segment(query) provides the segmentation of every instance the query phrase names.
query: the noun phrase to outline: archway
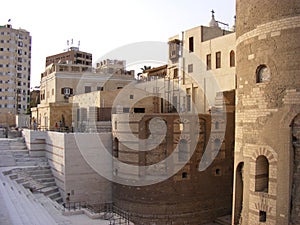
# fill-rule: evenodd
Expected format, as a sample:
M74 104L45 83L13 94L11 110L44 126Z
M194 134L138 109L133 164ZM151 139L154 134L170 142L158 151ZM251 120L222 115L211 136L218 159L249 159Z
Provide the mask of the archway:
M236 170L235 190L235 195L234 214L234 224L236 225L240 224L240 223L242 219L243 200L244 179L244 173L243 175L244 166L244 162L240 162L237 167Z
M292 130L292 135L291 139L292 139L293 150L292 155L293 155L292 160L292 166L291 168L293 169L292 174L292 188L291 192L290 219L290 224L297 225L295 224L300 224L300 216L299 218L300 210L300 158L300 114L298 114L293 121L291 126Z

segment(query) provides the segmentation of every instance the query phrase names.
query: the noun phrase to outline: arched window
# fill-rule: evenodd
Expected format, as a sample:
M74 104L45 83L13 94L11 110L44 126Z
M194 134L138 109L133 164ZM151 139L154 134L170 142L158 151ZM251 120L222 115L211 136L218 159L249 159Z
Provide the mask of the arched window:
M214 146L213 150L216 151L218 151L219 150L221 146L221 142L220 139L216 138L214 141Z
M119 157L119 142L118 138L114 138L113 145L113 155L116 159L117 158Z
M255 184L255 191L260 192L268 192L269 174L269 164L268 159L264 156L262 155L258 157L256 161L256 165Z
M230 53L230 67L235 67L235 52L232 50Z
M179 143L178 150L179 148L178 157L178 161L180 162L184 162L188 160L188 144L186 140L185 139L181 139Z
M215 123L215 129L219 129L219 122L217 120Z
M269 68L265 65L262 65L258 66L258 67L256 71L256 83L262 83L270 81L271 76Z

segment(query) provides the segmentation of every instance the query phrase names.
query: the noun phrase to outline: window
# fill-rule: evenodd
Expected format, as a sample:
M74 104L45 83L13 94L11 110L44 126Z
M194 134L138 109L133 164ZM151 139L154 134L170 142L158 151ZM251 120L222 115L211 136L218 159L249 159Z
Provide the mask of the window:
M219 122L217 120L215 123L215 128L216 130L219 129Z
M52 95L54 95L54 88L52 88Z
M265 211L259 211L259 222L266 222L266 220L267 216Z
M145 108L134 108L134 113L145 113Z
M126 107L123 108L123 113L129 113L130 112L130 108Z
M258 157L256 161L256 165L255 184L255 191L258 192L268 192L269 173L269 164L268 159L264 156L262 155Z
M232 50L230 53L230 67L235 67L235 52Z
M119 156L119 141L116 137L113 142L113 156L116 158L120 157Z
M187 110L188 112L191 111L191 95L187 95L186 102L187 100Z
M188 67L188 73L192 73L193 71L193 64L189 64Z
M216 66L217 70L219 68L221 68L221 52L216 52Z
M211 54L208 54L206 57L206 64L207 70L211 70Z
M130 97L130 99L133 99L134 97L135 96L131 94Z
M190 52L194 52L194 39L195 38L191 37L189 39L189 50Z
M215 171L215 175L218 176L222 175L221 174L221 169L217 168Z
M97 91L103 91L103 87L98 86L97 89Z
M188 173L187 172L183 172L182 175L182 177L183 179L188 178Z
M214 145L213 150L214 151L216 152L220 150L221 146L221 142L220 139L216 138L214 141Z
M257 68L256 73L256 83L261 83L270 81L270 76L271 78L270 72L267 66L265 65L261 65Z
M61 89L61 94L66 95L72 95L73 93L73 89L71 88L66 87Z
M91 91L91 86L85 86L85 93L90 93Z
M188 144L186 140L185 139L181 139L178 146L178 151L179 149L178 156L178 161L181 162L186 162L188 159Z
M178 78L178 69L176 69L178 68L174 69L174 78L173 76L174 79Z

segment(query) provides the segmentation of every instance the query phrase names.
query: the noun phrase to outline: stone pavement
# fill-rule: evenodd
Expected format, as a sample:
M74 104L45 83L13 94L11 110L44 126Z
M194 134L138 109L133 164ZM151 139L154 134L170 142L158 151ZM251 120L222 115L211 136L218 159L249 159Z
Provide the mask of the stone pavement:
M16 168L20 168L20 166L15 158L16 152L27 151L22 146L17 144L13 139L0 139L0 225L56 225L54 224L63 225L109 225L108 221L98 219L94 220L89 218L85 215L63 216L61 212L62 208L58 203L53 201L42 194L34 194L3 174L3 171L7 171ZM23 161L23 167L26 167Z

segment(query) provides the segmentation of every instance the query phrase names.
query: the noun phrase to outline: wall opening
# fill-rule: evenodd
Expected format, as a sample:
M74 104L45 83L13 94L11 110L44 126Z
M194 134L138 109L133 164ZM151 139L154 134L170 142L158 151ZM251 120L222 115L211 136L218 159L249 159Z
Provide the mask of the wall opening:
M299 194L300 186L300 170L297 168L300 168L300 114L298 114L294 119L291 125L291 129L292 151L291 164L290 168L292 168L292 187L290 199L290 219L289 223L292 224L298 224L299 222L300 208L299 209L300 201L300 192Z
M180 162L184 162L188 160L188 144L186 140L185 139L181 139L179 143L178 149L179 147L178 157L178 161Z
M255 184L255 191L258 192L268 192L269 174L269 164L268 159L264 156L262 155L258 157L256 161L256 165Z
M230 67L235 67L235 52L232 50L230 53Z
M114 138L113 145L113 155L116 159L117 158L119 157L119 142L118 138Z
M256 74L256 83L262 83L270 81L270 79L271 77L269 68L265 65L261 65L257 67Z
M264 211L259 211L259 222L266 222L267 216L266 212Z
M234 223L235 225L240 224L240 222L242 218L243 200L243 189L244 175L243 177L244 163L242 162L238 164L236 171L235 190L235 196L234 215Z

